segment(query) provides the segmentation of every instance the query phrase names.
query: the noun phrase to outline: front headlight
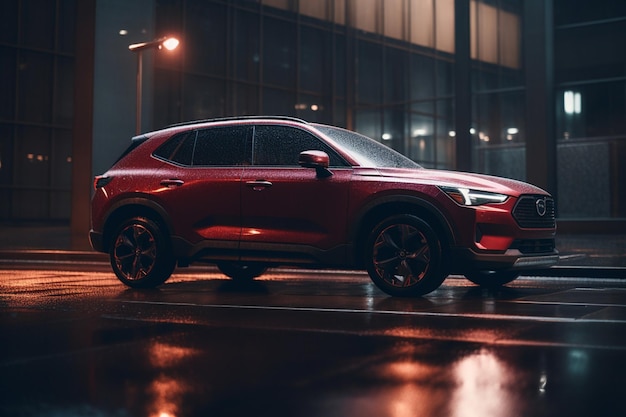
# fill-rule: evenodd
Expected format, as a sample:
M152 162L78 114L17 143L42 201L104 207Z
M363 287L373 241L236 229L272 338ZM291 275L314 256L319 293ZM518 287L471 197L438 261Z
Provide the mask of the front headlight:
M468 206L474 206L493 203L502 203L508 199L507 195L459 187L442 187L440 189L456 202L461 205Z

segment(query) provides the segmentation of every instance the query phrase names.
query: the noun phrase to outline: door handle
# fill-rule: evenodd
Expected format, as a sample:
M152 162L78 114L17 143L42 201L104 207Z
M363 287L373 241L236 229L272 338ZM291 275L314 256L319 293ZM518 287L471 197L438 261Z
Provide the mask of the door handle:
M163 179L165 180L161 180L160 184L167 187L179 187L183 185L184 183L184 181L179 179Z
M263 189L271 187L273 185L271 182L263 180L254 180L250 181L247 181L245 185L251 188L255 191L262 191Z

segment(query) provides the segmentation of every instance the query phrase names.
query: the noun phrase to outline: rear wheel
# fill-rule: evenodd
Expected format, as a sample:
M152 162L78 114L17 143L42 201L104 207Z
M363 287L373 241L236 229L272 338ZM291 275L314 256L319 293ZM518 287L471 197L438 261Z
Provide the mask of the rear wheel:
M514 280L519 277L520 273L516 271L473 271L465 274L465 277L472 282L478 285L486 287L498 287L506 284Z
M434 231L426 222L419 218L411 215L398 215L387 219L378 224L369 235L366 245L366 260L367 270L373 282L384 292L393 296L420 296L433 291L441 285L447 275L442 267L442 250L440 241Z
M141 217L136 217L127 220L119 226L114 236L109 253L111 265L118 279L128 286L136 288L146 288L155 287L165 282L171 275L177 262L171 253L169 240L158 225L149 218Z
M256 263L250 263L230 262L224 261L226 262L220 262L216 265L222 273L236 281L250 281L264 273L267 269L267 265Z

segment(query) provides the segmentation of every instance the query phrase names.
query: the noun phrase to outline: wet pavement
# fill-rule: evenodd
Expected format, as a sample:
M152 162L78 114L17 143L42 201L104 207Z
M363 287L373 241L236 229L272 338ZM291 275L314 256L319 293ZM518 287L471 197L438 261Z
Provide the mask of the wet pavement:
M272 270L260 280L243 287L227 280L211 267L181 270L157 290L141 291L127 289L116 280L106 264L15 264L0 267L0 415L5 416L376 416L476 416L626 416L626 403L622 397L626 383L626 280L523 277L500 291L478 289L459 277L449 278L440 289L424 298L406 299L386 297L361 273Z

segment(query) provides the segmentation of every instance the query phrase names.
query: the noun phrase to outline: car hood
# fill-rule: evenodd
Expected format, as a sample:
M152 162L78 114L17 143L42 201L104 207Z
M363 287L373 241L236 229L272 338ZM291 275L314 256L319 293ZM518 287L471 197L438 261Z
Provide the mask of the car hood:
M521 181L505 178L481 174L439 170L422 168L415 169L377 168L375 174L371 171L365 175L377 175L388 178L394 178L400 181L407 181L419 183L425 183L440 186L446 186L459 187L504 194L516 197L523 194L533 194L548 195L550 194L538 187Z

